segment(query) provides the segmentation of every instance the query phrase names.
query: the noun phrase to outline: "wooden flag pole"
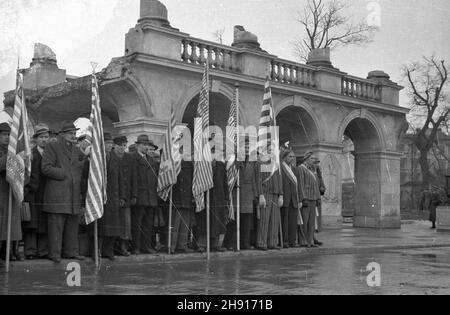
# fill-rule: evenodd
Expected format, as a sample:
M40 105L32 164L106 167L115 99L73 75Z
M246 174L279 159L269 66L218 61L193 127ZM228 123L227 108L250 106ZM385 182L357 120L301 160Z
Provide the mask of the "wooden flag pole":
M98 233L98 221L97 219L94 223L94 252L95 258L94 256L96 268L98 269L100 265L99 262L99 250Z
M168 254L170 255L172 251L171 245L172 241L172 233L171 235L172 228L172 222L173 204L173 185L170 189L170 197L169 214L168 231L168 235L167 240L168 238L168 244L167 246L168 250Z
M237 187L237 213L236 222L237 230L236 235L237 235L236 239L237 243L236 248L239 253L241 249L240 244L241 235L240 234L240 224L241 226L240 217L240 170L238 169L237 175L237 179L236 183ZM239 86L240 85L236 84L236 123L237 129L236 127L237 150L237 154L236 163L239 159L240 148L240 144L239 139L240 141L239 132Z
M10 260L11 240L11 235L12 215L12 189L10 186L9 191L8 214L7 229L7 235L6 254L6 262L5 260L6 266L6 273L9 273L10 269Z
M207 193L206 207L207 225L207 231L206 235L207 241L207 260L210 261L210 254L211 250L210 237L211 232L210 221L210 190L208 190Z

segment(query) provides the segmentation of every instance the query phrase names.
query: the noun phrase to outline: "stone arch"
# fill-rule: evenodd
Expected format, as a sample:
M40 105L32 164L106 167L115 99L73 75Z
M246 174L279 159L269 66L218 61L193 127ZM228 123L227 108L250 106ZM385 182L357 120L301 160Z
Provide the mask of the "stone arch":
M152 104L154 104L151 98L151 93L145 90L138 78L131 74L127 74L126 79L108 81L108 83L100 87L100 94L117 110L120 121L128 121L133 120L137 117L153 117Z
M188 106L196 96L200 94L202 86L201 81L193 86L186 92L181 96L178 102L179 106L177 106L175 114L177 122L182 122L183 118ZM220 83L216 92L226 97L229 101L231 105L234 96L235 89L229 86L228 84ZM240 124L246 126L247 120L245 113L243 111L241 105L240 110ZM240 98L240 104L243 104Z
M280 141L283 143L287 136L294 140L293 146L297 146L299 151L304 151L299 147L308 147L319 143L323 137L323 132L320 128L320 120L312 108L308 101L301 97L297 96L284 98L282 101L275 105L275 110L277 119L277 123L280 128Z
M349 132L349 128L353 129L354 134L358 133L357 137L359 137L362 141L359 141L359 148L354 148L358 150L370 148L377 151L386 151L386 140L385 133L378 120L374 114L364 109L359 110L354 110L345 117L341 123L338 130L336 142L341 143L346 132ZM359 127L354 124L358 124L358 122L362 123ZM368 142L364 145L362 145L364 141ZM355 138L351 140L355 142Z

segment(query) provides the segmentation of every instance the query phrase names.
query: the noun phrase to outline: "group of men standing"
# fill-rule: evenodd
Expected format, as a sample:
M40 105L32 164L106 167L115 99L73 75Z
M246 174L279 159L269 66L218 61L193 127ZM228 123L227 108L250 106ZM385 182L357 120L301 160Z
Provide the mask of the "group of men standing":
M283 149L281 154L282 164L279 171L271 174L261 172L261 162L250 161L248 144L245 161L235 162L241 176L233 192L229 191L226 162L217 158L212 162L214 186L210 192L210 242L212 251L223 251L236 249L236 232L237 186L240 190L240 248L244 250L254 248L264 250L303 246L314 247L321 243L314 239L314 233L319 227L318 217L321 195L325 191L318 166L314 161L311 152L297 159L291 150ZM90 147L85 137L76 138L77 129L72 122L64 122L57 138L45 124L35 126L33 155L30 180L26 183L24 205L14 205L15 209L26 206L30 209L31 218L24 221L19 210L13 211L11 240L13 260L21 258L17 250L18 241L23 240L25 259L47 258L57 263L64 259L82 260L93 253L93 225L86 226L84 216L89 173ZM98 222L99 250L101 256L112 260L118 255L154 254L159 250L167 252L170 199L166 203L160 199L157 192L160 157L157 146L145 135L139 136L135 144L129 147L127 138L122 136L114 138L109 134L105 134L107 181L107 202L104 208L104 215ZM206 250L206 210L197 213L192 191L194 162L183 160L180 173L172 192L173 214L171 232L171 253L202 252ZM2 257L6 254L7 218L9 185L6 181L6 160L10 129L9 124L0 124L0 240L2 244Z

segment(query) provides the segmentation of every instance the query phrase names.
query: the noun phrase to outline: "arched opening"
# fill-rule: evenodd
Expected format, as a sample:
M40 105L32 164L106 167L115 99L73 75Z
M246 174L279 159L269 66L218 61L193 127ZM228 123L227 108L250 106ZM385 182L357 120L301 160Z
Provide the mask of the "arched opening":
M342 139L343 148L342 175L342 215L345 222L354 224L354 226L360 226L357 217L367 217L373 215L375 211L380 211L381 207L380 201L381 189L381 173L380 153L383 149L382 140L374 124L369 119L363 118L354 118L348 124L345 129Z
M279 130L280 146L289 143L290 148L291 146L297 154L302 153L311 149L313 145L319 143L319 135L317 126L314 120L308 112L303 108L292 105L283 109L277 116L276 120Z
M210 110L209 114L210 120L210 125L214 125L220 127L225 135L225 129L228 124L229 114L231 102L227 97L219 93L211 92L210 95ZM197 115L197 111L199 102L199 95L196 95L189 103L185 111L183 116L182 123L186 125L189 129L192 135L194 134L194 120Z

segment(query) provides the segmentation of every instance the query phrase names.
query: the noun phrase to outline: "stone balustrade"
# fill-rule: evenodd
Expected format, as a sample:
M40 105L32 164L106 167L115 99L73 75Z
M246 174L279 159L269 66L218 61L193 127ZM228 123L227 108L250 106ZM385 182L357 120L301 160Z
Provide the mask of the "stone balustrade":
M204 65L207 59L211 68L227 71L236 72L240 72L240 68L238 64L238 58L237 58L239 50L228 46L189 37L182 40L181 59L184 62L192 64Z
M381 87L375 83L369 80L366 80L359 78L347 75L342 77L342 94L346 96L379 102L381 101Z
M211 68L224 71L246 74L242 65L246 60L242 59L242 55L249 52L242 49L190 37L184 37L181 41L181 56L180 60L185 63L200 65L204 65L208 59ZM324 89L318 80L324 79L318 75L321 67L301 64L267 55L267 62L269 63L268 74L271 80L278 83L320 90ZM349 75L333 70L328 70L338 80L336 93L339 93L339 84L341 84L341 94L348 97L378 102L382 102L382 86L373 80L360 78Z
M279 59L275 59L271 61L270 77L272 81L278 82L280 83L289 84L307 87L316 88L317 86L315 79L315 68L300 64Z

